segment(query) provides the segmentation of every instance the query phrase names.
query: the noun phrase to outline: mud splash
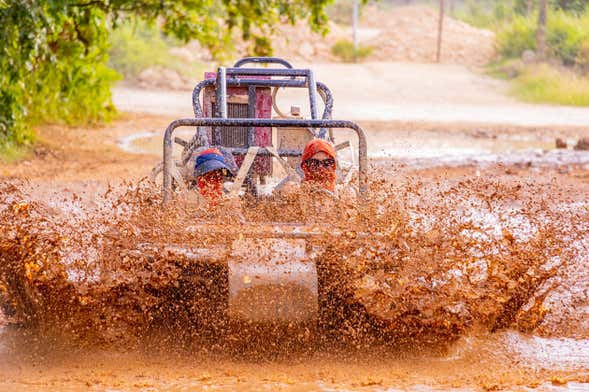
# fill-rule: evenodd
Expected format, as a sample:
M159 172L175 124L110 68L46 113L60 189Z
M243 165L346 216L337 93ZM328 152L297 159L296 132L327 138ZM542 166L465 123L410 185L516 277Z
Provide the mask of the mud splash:
M52 202L35 200L23 184L1 183L0 282L2 305L11 322L26 326L40 334L81 345L136 346L157 335L158 344L225 348L239 339L227 318L226 254L212 259L190 257L201 249L218 250L253 228L279 220L296 223L321 233L309 241L315 249L320 286L319 344L339 344L366 347L373 345L444 348L464 334L496 331L507 328L560 336L589 339L585 311L577 311L587 298L561 295L568 290L586 291L587 280L571 280L571 273L587 275L588 213L586 205L568 202L564 199L546 200L546 194L557 194L552 183L506 184L478 178L454 182L424 183L409 181L401 184L382 179L371 183L370 200L358 208L348 200L329 201L331 214L319 214L310 207L304 195L243 204L243 222L235 222L234 210L204 211L181 196L173 206L163 211L158 189L149 183L128 184L120 191L108 190L95 204L85 204L75 193ZM217 230L194 230L203 222L217 223Z

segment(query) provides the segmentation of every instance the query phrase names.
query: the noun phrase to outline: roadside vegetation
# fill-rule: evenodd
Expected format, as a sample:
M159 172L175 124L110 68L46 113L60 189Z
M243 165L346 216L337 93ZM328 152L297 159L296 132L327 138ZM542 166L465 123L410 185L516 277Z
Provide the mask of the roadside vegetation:
M166 66L170 65L169 56L169 49L173 46L174 40L162 34L160 30L156 25L147 23L143 21L134 21L129 23L125 23L112 31L110 35L109 65L126 79L135 80L142 71L151 67Z
M547 1L546 16L543 23L538 5L544 1L528 0L488 0L484 1L467 1L464 7L456 12L456 16L475 26L489 28L496 32L496 42L499 59L489 67L490 74L512 80L512 93L517 97L527 102L585 106L589 106L589 0L557 0Z
M589 106L589 79L581 76L571 70L564 68L558 68L545 64L537 64L535 65L528 65L519 70L517 76L513 78L512 87L513 94L524 101L532 103L546 103L567 105L574 106ZM505 75L504 70L501 76Z
M372 47L363 45L354 46L354 43L348 40L340 40L335 43L331 50L333 55L337 57L342 61L347 63L356 62L364 59L371 55L373 50Z
M57 123L81 125L110 121L116 114L111 95L111 87L121 77L115 68L124 74L136 72L129 57L133 52L147 62L156 60L157 51L163 48L157 43L155 48L137 48L137 42L125 39L126 24L144 21L158 27L161 32L182 42L197 41L214 56L222 56L235 31L252 44L253 53L268 53L270 41L263 39L271 27L281 21L295 22L306 18L314 31L325 31L327 18L324 9L328 0L304 0L293 3L287 0L252 1L236 3L207 0L196 2L189 0L177 0L172 7L162 7L161 0L103 0L72 2L68 0L0 0L0 128L0 159L15 159L32 146L35 140L33 128L38 123ZM109 63L109 52L112 43L111 38L127 45L129 55L114 52ZM119 36L110 37L110 33L123 26Z
M139 20L125 23L110 32L109 66L121 75L125 81L136 81L140 79L141 73L147 70L161 70L165 69L174 71L181 77L190 78L203 73L206 67L204 63L196 59L196 56L189 56L188 49L182 49L184 42L173 37L165 35L156 24ZM185 56L179 55L178 51L185 54Z

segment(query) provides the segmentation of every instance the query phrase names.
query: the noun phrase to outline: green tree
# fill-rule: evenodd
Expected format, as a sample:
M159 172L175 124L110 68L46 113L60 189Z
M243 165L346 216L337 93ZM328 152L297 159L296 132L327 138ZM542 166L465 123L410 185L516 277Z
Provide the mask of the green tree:
M185 41L198 40L216 56L221 56L230 47L232 32L237 30L252 43L253 53L271 54L271 46L267 34L277 22L293 22L306 18L315 31L325 31L327 18L323 9L329 0L0 0L0 123L0 146L28 144L34 139L29 127L37 121L56 121L70 123L86 123L108 119L114 112L109 89L118 76L107 66L108 31L126 20L136 18L160 24L164 32Z
M568 12L572 12L578 14L583 13L587 6L589 0L553 0L552 5L553 8L562 10Z

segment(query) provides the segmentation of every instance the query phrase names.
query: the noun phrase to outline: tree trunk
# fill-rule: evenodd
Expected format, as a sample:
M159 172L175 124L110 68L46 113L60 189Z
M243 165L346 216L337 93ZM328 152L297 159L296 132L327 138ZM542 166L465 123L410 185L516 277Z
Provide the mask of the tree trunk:
M548 0L539 0L539 6L538 25L536 38L537 40L537 56L539 60L545 60L547 55L546 29L547 22L547 18Z
M353 39L354 51L358 51L358 0L354 0L353 3L353 16L352 20L353 30Z
M438 35L437 45L436 58L436 62L440 63L441 61L441 50L442 42L443 22L444 16L445 0L439 0L439 14Z

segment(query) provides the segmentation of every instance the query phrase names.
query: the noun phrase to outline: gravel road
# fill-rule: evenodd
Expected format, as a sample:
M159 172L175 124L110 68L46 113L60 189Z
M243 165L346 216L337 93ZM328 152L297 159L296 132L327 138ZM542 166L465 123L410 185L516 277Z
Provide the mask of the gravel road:
M365 63L361 64L295 64L300 67L312 67L315 71L317 79L327 84L335 95L334 117L356 120L450 122L505 124L528 126L583 126L589 124L589 108L583 108L547 105L537 105L522 103L509 96L509 83L486 76L462 66L450 65L395 63ZM114 103L122 111L192 117L190 91L144 90L130 86L122 85L114 89ZM288 99L304 99L302 94L288 94ZM284 102L285 96L279 95L278 102ZM283 111L288 108L288 104L284 104Z

